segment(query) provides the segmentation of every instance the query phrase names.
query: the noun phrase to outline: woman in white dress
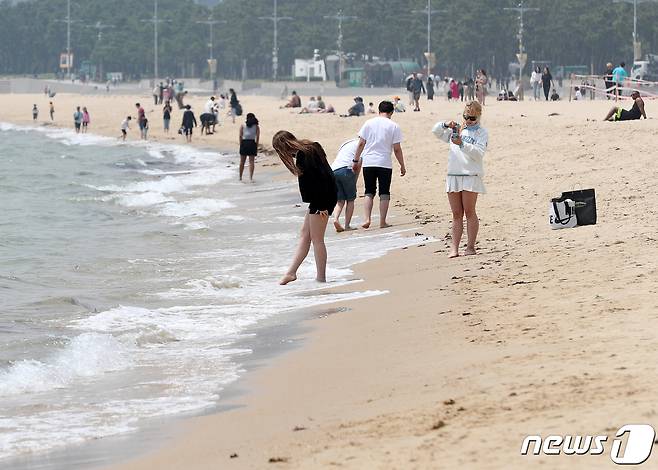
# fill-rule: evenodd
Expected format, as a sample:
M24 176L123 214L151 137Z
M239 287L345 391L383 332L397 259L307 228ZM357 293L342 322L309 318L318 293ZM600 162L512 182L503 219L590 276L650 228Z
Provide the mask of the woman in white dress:
M450 144L446 184L446 190L453 215L452 236L452 245L449 256L453 258L459 256L459 247L463 232L463 219L466 215L467 225L467 245L464 255L476 255L476 241L479 228L479 220L475 211L478 194L486 192L482 177L484 176L483 159L488 143L488 131L479 125L483 107L476 101L471 101L466 104L463 114L464 123L460 125L454 121L438 122L433 129L433 133L440 139Z

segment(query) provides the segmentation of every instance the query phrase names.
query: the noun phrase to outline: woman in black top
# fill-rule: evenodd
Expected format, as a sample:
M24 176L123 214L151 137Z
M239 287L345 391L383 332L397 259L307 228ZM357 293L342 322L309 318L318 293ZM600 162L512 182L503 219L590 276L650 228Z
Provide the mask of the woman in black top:
M169 134L169 130L171 117L172 108L169 100L167 100L163 108L163 116L164 132Z
M554 87L553 79L548 67L544 67L541 78L544 94L547 101L549 100L549 94L551 87L552 83Z
M434 83L432 77L428 77L426 90L427 88L427 99L433 101L434 91Z
M229 103L231 111L232 121L235 124L235 117L241 115L242 111L235 91L233 88L229 89L230 97Z
M337 193L335 180L333 172L327 160L325 152L319 143L306 140L298 140L294 135L287 131L279 131L273 137L272 144L284 164L292 174L297 176L302 200L309 203L309 209L305 217L301 232L301 237L292 264L279 283L284 285L297 279L296 272L308 254L311 244L313 245L317 275L315 279L319 282L326 282L326 270L327 254L324 237L329 215L333 211L337 201Z

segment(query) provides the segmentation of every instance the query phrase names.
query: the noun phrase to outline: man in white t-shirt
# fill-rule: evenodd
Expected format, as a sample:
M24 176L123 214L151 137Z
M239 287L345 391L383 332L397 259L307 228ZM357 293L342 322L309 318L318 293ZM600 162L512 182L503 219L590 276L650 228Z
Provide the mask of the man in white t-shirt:
M337 192L337 204L334 211L334 226L337 232L342 232L345 230L354 230L350 225L354 209L354 202L356 198L356 184L358 175L353 168L354 164L354 158L359 141L358 137L343 143L339 149L336 158L331 166L335 176ZM343 208L345 208L345 227L340 224L340 218Z
M365 187L365 221L362 227L369 228L371 223L371 217L377 185L379 185L380 209L380 228L390 227L386 220L390 199L390 187L392 176L392 163L391 152L393 151L400 165L400 175L404 176L406 172L401 144L402 138L400 127L391 120L394 110L394 104L389 101L382 101L379 105L379 116L366 121L358 134L360 139L353 161L355 173L362 163Z

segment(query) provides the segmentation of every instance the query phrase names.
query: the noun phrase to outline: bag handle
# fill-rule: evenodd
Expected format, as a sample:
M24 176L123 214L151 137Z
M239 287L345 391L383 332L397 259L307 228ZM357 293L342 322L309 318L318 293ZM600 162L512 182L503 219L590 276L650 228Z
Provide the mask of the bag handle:
M568 218L564 219L560 218L559 212L557 206L557 202L553 199L552 203L556 217L555 218L555 222L556 222L562 225L567 225L570 221L574 214L571 208L568 204L564 203L565 207L565 216L568 215Z

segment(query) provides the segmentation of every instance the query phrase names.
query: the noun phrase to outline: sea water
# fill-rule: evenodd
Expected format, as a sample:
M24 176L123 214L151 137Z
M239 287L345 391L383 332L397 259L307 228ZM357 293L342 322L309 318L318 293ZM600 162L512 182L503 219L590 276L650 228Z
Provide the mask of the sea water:
M300 280L283 288L276 284L290 260L305 212L292 177L250 184L236 182L236 156L186 146L139 142L121 143L114 139L47 128L24 128L0 123L0 430L0 461L137 430L146 419L199 411L221 402L222 390L239 377L251 350L236 346L264 320L309 306L382 293L360 292L327 295L315 281L312 254L299 272ZM419 241L396 232L328 236L330 286L347 282L353 277L350 266Z

